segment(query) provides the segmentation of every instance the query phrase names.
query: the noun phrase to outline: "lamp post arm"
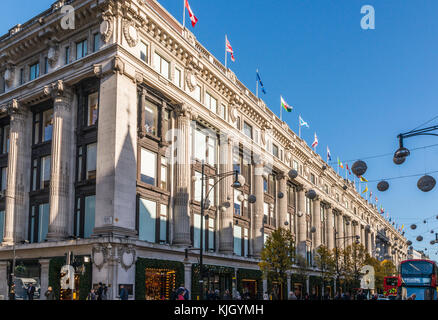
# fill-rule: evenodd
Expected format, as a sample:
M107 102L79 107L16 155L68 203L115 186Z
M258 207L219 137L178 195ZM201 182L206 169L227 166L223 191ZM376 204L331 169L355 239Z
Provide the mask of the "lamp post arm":
M219 182L230 176L234 174L236 174L237 171L232 171L234 172L223 173L225 174L219 175L206 176L206 179L214 178L216 177L220 177L207 192L206 197L205 195L205 200L207 200L211 192ZM205 201L204 202L205 204Z

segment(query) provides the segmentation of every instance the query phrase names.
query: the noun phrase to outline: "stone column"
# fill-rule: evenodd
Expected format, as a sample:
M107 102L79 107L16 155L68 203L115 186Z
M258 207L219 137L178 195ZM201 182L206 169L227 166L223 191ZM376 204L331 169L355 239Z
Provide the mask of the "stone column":
M254 226L253 233L253 255L256 257L260 257L261 252L264 246L264 221L264 200L263 177L264 166L263 162L259 162L255 164L254 179L254 194L256 197L256 201L254 205L253 226Z
M17 100L13 100L8 107L8 112L10 116L10 142L8 157L6 199L4 235L3 243L8 244L13 244L14 240L18 242L25 239L25 231L26 219L28 212L26 197L29 185L29 174L26 174L30 168L31 147L30 145L32 121L31 113L24 106L20 106Z
M364 225L360 224L360 241L361 243L364 247L365 249L366 245L365 230L365 229Z
M328 209L327 207L327 219L326 223L327 229L327 241L328 249L331 250L334 248L334 229L333 220L334 214L333 210L329 207Z
M50 196L49 195L50 208L50 213L47 240L54 241L65 239L70 235L69 228L69 215L72 211L70 209L70 195L73 194L73 187L69 185L70 179L71 166L75 161L75 155L70 153L72 140L71 131L71 126L74 125L72 119L72 94L70 89L66 88L62 80L52 84L51 91L54 106L51 163Z
M278 174L279 188L279 193L283 194L283 197L281 198L278 197L278 222L277 226L282 228L286 228L285 222L287 221L287 212L288 208L287 201L287 178L285 174L284 173L279 175ZM289 228L290 226L290 221L288 221L289 225L286 227Z
M368 233L367 234L368 252L371 257L372 254L372 243L371 234L371 230L370 230L366 232Z
M192 295L192 285L191 281L192 277L192 263L187 261L185 261L184 264L184 282L185 288L189 290L189 300L193 299L192 298L191 293ZM176 285L178 288L180 284L177 283Z
M305 192L306 192L304 188L299 188L298 191L298 229L297 227L298 233L298 241L299 243L304 242L306 242L307 238L306 221L306 199Z
M313 201L313 225L316 229L316 231L314 234L314 248L318 248L321 244L322 240L321 233L321 201L318 196L318 198Z
M8 267L8 262L6 261L0 261L0 296L3 296L3 300L7 300L9 299L8 292L9 287L8 286L8 270L7 265Z
M344 231L343 216L341 213L337 212L336 214L337 222L337 233L336 238L338 238L337 242L337 246L339 249L343 249L344 247L344 239L338 239L344 237Z
M46 298L44 294L48 288L49 284L49 269L50 259L40 259L39 262L41 267L41 271L40 289L41 287L40 296L40 300L46 300Z
M176 191L175 195L174 236L173 243L177 245L188 246L191 244L190 233L190 213L189 204L190 200L191 180L190 149L190 128L191 114L187 105L183 105L180 110L176 113L177 117L177 128L179 131L176 143L176 157L177 163L175 164L176 172Z
M351 246L352 242L352 237L351 239L352 233L352 222L349 217L348 217L346 221L345 232L347 237L345 242L346 244L346 246Z
M234 250L233 225L234 197L232 185L233 181L233 176L230 176L220 181L219 185L220 205L219 203L220 214L219 249L221 253L228 254L233 254ZM224 135L220 138L219 155L219 165L220 173L227 173L233 171L233 140ZM223 204L229 204L228 207ZM243 204L242 209L243 211Z

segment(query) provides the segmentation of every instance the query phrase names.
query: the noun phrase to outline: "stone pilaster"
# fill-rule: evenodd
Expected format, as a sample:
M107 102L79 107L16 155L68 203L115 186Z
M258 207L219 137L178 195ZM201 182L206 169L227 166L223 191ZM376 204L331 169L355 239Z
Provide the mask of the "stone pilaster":
M264 246L264 200L263 177L264 166L263 162L255 163L254 180L254 194L256 197L256 201L254 205L253 226L254 226L253 235L253 257L260 257L261 252Z
M327 211L327 218L326 223L327 229L326 227L327 237L327 245L329 250L332 250L334 247L335 246L334 241L334 228L333 221L334 213L332 208L328 208Z
M306 199L305 192L306 192L304 188L298 188L298 229L297 227L298 233L298 243L306 242L307 238L306 221L307 216L306 211Z
M288 208L287 199L287 179L285 174L282 174L278 176L279 193L283 194L283 198L278 198L278 227L284 228L290 228L289 227L291 222L287 220L287 212ZM289 225L286 227L285 223L286 221L289 223Z
M369 255L372 255L372 243L371 230L370 230L366 232L367 234L367 241L368 247L367 247Z
M340 248L344 248L344 239L340 239L338 238L342 238L345 236L344 233L344 229L343 216L341 213L337 212L336 215L337 228L336 229L337 233L336 238L338 239L337 242L337 247Z
M192 263L187 261L184 261L184 284L185 288L187 288L189 292L189 301L192 297L191 298L192 278ZM182 284L176 284L176 287L178 287Z
M0 261L0 296L3 296L3 300L7 300L9 299L8 294L8 262L6 261Z
M366 245L365 230L365 229L364 225L360 224L360 241L361 243L364 247L365 249Z
M136 185L138 173L137 167L138 111L139 106L137 85L133 80L122 73L124 63L121 59L117 58L113 61L115 70L120 72L107 72L100 80L97 156L96 189L95 225L93 231L93 236L120 236L132 238L136 238L137 234L135 222L137 199Z
M177 123L178 135L176 143L176 161L175 165L176 179L176 189L174 203L174 236L173 243L182 246L188 246L191 244L190 235L190 211L189 207L191 183L190 150L190 129L191 113L185 104L176 112L177 118Z
M219 182L219 188L220 204L219 202L220 212L219 249L221 253L228 254L232 254L234 250L233 225L234 197L232 185L233 181L233 176L225 178ZM233 171L233 141L226 136L221 136L219 150L219 168L221 174L228 173Z
M48 288L49 284L49 271L50 259L40 259L39 261L41 269L41 278L40 285L41 289L40 294L40 300L46 300L45 293Z
M72 93L69 88L66 88L62 80L52 84L50 89L53 99L54 110L53 117L52 149L51 156L51 168L50 191L49 201L50 203L50 214L47 238L50 242L64 239L69 236L69 214L72 212L69 210L70 202L70 196L73 190L70 184L71 163L75 163L75 156L71 152L71 147L72 139L71 132L73 123L72 118Z
M345 228L346 237L345 242L346 246L351 246L352 242L352 233L351 231L352 227L352 223L349 217L346 219Z
M313 225L316 229L315 233L314 234L314 248L318 248L322 243L321 230L321 202L319 198L318 198L313 201Z
M10 144L8 156L8 166L6 196L5 221L5 229L3 242L11 245L14 241L18 242L24 240L25 234L26 217L28 213L26 205L27 201L26 192L29 185L29 175L25 173L29 171L31 150L30 143L30 130L32 123L32 118L30 112L24 106L20 106L17 100L13 100L8 106L8 110L10 117Z

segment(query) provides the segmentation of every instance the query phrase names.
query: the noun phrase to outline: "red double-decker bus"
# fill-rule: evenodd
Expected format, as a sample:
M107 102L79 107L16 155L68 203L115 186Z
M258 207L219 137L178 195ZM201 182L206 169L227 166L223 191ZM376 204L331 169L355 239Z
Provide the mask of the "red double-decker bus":
M437 283L438 269L435 261L420 259L415 260L405 260L400 263L399 282L399 288L402 300L438 300L437 291Z
M397 296L397 289L399 285L399 277L393 276L386 276L388 277L384 277L384 283L383 281L384 290L383 292L386 297L393 297Z

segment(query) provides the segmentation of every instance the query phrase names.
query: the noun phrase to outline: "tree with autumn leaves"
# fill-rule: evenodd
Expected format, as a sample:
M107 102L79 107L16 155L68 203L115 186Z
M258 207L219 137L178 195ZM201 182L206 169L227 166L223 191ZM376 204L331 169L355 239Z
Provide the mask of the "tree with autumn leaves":
M296 256L295 255L295 244L290 230L280 228L271 233L271 234L267 239L264 248L261 253L261 261L259 266L265 277L272 282L277 282L281 288L282 293L287 284L287 271L291 270L294 264Z

